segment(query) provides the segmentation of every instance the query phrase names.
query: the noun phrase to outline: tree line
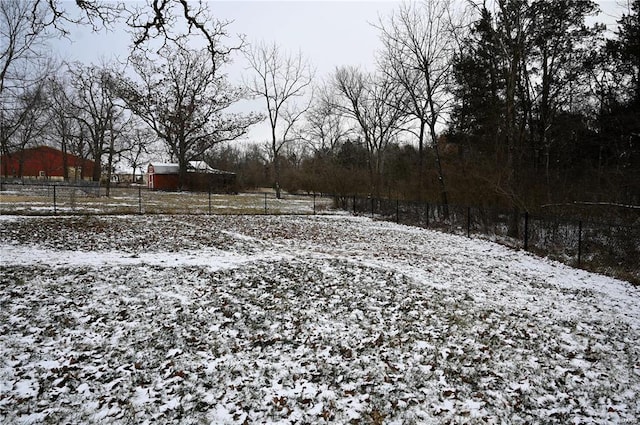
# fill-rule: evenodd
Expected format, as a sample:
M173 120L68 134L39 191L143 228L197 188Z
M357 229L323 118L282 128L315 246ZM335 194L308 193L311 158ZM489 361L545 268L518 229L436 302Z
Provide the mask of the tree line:
M490 205L529 211L575 204L639 205L640 193L640 0L632 1L612 32L602 24L586 24L598 11L596 2L585 0L428 1L404 3L375 23L380 41L375 70L340 65L330 76L318 77L302 52L290 53L272 43L229 42L229 22L216 20L206 4L174 0L122 3L79 2L74 16L58 2L7 0L0 3L2 30L0 73L0 149L9 155L36 143L45 143L100 163L94 179L124 160L134 169L155 152L162 152L179 165L183 179L190 160L206 160L215 167L235 171L244 187L269 185L279 190L384 196L449 204ZM124 21L132 34L132 49L125 64L59 64L46 55L46 39L72 31L74 25L108 26ZM229 62L241 55L250 66L242 84L233 85L224 72ZM257 140L248 147L238 145L253 125L268 122L269 140ZM244 112L236 106L246 99L259 99L263 106L256 112ZM204 41L195 49L193 39Z

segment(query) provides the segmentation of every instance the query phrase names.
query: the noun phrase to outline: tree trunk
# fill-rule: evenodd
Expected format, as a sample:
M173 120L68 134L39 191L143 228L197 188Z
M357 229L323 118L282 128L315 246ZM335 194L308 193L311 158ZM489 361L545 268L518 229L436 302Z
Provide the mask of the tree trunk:
M108 157L107 177L106 180L106 197L110 196L111 181L112 173L113 160L114 142L113 138L111 138L110 143L110 147Z
M183 155L181 155L178 161L179 162L178 185L178 190L181 191L187 189L187 162Z
M94 167L93 171L92 180L95 182L100 182L101 174L101 164L102 150L100 149L101 150L96 150L93 157L94 163Z
M280 174L281 173L280 168L280 162L279 157L277 154L274 159L274 188L276 193L276 197L277 199L281 199Z
M435 129L433 125L430 125L430 130L433 141L434 148L436 159L436 164L438 172L438 178L441 194L441 201L443 205L443 211L445 220L448 220L449 216L448 205L448 199L445 180L442 167L440 151L438 142L436 138Z
M24 161L24 153L22 150L19 155L18 168L18 172L17 176L22 179L24 176L23 177Z
M280 171L279 148L277 145L275 122L272 121L271 127L272 133L272 150L273 158L274 180L274 187L276 194L276 199L281 199L280 177Z
M61 145L63 156L62 154L63 170L63 180L66 182L70 181L69 180L68 166L67 149L67 144L64 138L63 136L62 143L62 147Z
M420 122L419 138L418 141L419 143L418 162L418 201L422 202L424 198L424 139L426 122L422 119Z

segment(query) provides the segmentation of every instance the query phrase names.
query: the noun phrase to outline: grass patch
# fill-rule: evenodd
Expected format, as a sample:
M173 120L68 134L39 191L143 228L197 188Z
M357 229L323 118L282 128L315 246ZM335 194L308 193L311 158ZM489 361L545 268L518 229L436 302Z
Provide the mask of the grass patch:
M61 187L56 192L55 200L52 191L44 192L39 188L41 195L11 192L4 192L0 197L0 213L5 214L14 214L35 215L51 213L64 214L172 214L286 214L303 214L326 213L330 211L332 206L332 199L316 197L288 195L278 200L273 194L257 193L250 193L235 195L182 192L167 192L125 189L112 189L109 196L91 197L80 190Z

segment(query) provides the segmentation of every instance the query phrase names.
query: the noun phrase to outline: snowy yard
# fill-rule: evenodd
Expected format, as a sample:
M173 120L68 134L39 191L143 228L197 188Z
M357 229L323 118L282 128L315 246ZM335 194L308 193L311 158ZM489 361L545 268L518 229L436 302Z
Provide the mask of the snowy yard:
M171 216L27 217L1 216L0 221L0 422L4 423L394 423L563 423L639 423L640 415L640 289L624 282L578 270L488 242L367 219L342 216Z

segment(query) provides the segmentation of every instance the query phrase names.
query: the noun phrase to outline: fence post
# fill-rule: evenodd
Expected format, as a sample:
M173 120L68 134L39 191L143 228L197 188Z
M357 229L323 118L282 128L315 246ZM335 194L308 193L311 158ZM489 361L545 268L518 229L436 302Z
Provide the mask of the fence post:
M357 196L353 195L353 214L356 215L356 197Z
M57 215L57 207L56 190L56 185L53 185L53 201L54 211L54 215Z
M313 215L316 215L316 195L314 192L313 197Z
M399 224L399 199L396 199L396 223Z
M469 207L467 207L467 238L470 238L471 216L471 208Z
M524 250L526 251L528 250L529 234L529 215L528 211L525 212L524 223Z
M141 216L142 214L142 205L141 186L138 186L138 212Z
M578 266L582 265L581 264L582 250L582 220L579 221L578 232Z
M371 197L371 216L373 219L374 215L374 199L375 198Z
M208 214L211 215L211 187L209 187L208 196Z
M267 193L264 193L264 213L266 216L267 212Z

